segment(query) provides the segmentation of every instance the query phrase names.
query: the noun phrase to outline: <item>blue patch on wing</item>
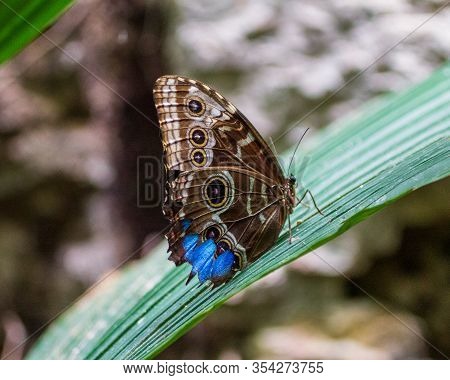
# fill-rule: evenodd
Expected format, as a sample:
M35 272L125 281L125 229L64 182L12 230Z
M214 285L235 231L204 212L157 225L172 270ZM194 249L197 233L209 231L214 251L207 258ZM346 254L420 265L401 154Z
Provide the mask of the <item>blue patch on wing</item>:
M190 258L192 257L192 253L194 250L196 246L199 239L199 235L197 234L189 234L184 237L182 241L182 245L185 252L184 255L185 260L191 262Z
M229 277L232 271L232 268L236 258L234 254L231 251L227 250L217 257L214 261L210 276L210 278L213 282L225 279Z
M216 249L216 245L212 239L208 239L196 247L193 251L189 261L192 265L192 271L194 275L202 273L202 278L209 277L209 272L207 272L210 267L210 263L214 258L214 254Z
M181 220L181 223L183 231L186 231L192 223L192 221L188 219L185 219Z
M231 277L233 268L236 258L234 254L229 249L216 257L216 254L218 249L217 245L213 239L208 239L202 242L198 234L191 233L185 236L182 240L182 245L184 252L184 260L188 262L192 265L192 270L188 279L188 283L195 275L198 275L199 281L203 283L209 280L215 284L219 284L224 282ZM188 221L188 226L190 225L190 221Z

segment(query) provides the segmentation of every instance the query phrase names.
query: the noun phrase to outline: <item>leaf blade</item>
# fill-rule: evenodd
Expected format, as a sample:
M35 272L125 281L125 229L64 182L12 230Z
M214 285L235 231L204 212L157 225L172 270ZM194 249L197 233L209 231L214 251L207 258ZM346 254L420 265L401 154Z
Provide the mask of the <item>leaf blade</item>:
M316 200L327 216L321 217L312 209L297 208L292 215L293 221L302 220L302 224L293 231L301 239L292 244L288 244L286 231L270 251L227 284L213 291L193 281L190 285L184 286L189 267L172 268L165 258L165 244L140 263L130 266L105 288L87 297L48 331L29 354L29 358L143 359L153 357L233 295L274 270L301 256L343 232L355 224L404 195L420 187L450 175L450 106L450 66L446 65L423 83L399 95L391 96L366 112L326 130L311 149L311 162L304 174L304 181L313 192Z
M0 25L3 25L0 29L0 64L4 63L19 52L49 26L64 12L73 4L74 0L56 0L52 1L38 0L31 1L9 0L3 0L0 4Z

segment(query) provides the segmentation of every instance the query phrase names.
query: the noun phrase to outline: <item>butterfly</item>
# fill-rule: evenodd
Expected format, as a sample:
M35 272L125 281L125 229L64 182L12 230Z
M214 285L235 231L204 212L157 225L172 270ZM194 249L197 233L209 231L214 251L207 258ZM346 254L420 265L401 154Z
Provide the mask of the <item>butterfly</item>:
M215 287L230 280L235 274L257 259L274 244L287 218L296 205L295 179L292 175L286 178L272 150L244 115L220 94L201 82L180 76L167 75L159 78L154 84L153 94L161 131L164 154L164 165L166 170L165 197L162 211L170 221L169 231L166 235L169 245L170 259L177 265L187 262L192 266L188 281L197 275L201 284L209 280Z

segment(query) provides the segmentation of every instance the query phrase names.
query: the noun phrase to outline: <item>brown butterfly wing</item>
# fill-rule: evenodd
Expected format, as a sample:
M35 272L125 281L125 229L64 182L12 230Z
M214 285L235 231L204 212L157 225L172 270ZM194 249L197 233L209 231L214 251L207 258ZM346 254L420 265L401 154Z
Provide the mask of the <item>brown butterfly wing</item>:
M201 167L222 166L243 166L264 175L275 183L282 183L284 179L282 170L268 145L256 130L240 111L217 92L198 81L178 76L163 76L156 81L153 92L161 129L167 170L175 170L186 171ZM203 150L197 153L204 153L206 164L202 166L202 161L196 162L192 156L196 149ZM191 101L198 101L201 105L201 111L197 113L192 111L193 107L188 107ZM201 134L201 130L206 134L204 139L196 135L196 131Z
M178 264L185 261L187 236L198 236L198 245L211 237L217 246L216 259L225 248L231 250L237 259L233 269L240 269L257 258L274 243L290 210L287 205L284 190L286 182L279 165L271 150L250 122L230 103L219 94L200 82L177 76L164 76L157 80L154 89L154 97L159 116L168 178L166 185L166 199L162 208L171 221L171 229L167 235L172 260ZM231 277L231 273L227 276L206 278L216 283L221 283ZM199 268L199 279L202 273Z
M185 234L182 229L182 221L186 219L193 221L186 233L194 231L202 236L207 233L208 228L212 226L218 226L220 231L219 241L226 239L239 257L240 267L255 260L275 242L287 216L287 208L282 205L282 194L269 187L264 177L254 175L254 173L242 168L224 167L219 171L215 168L180 174L176 180L171 184L171 197L179 206L179 210L172 218L171 229L167 235L172 253L172 259L176 262L182 262L183 252L177 249L178 244ZM223 202L219 198L213 199L207 190L213 180L223 184Z

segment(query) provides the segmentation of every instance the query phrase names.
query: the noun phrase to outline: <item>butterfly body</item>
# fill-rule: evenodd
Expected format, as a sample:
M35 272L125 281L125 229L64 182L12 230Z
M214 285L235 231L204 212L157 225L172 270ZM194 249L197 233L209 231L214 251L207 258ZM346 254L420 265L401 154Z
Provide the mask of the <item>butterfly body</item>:
M166 236L169 242L170 259L178 265L188 261L192 266L191 277L197 275L201 282L210 281L216 285L226 282L238 271L257 259L274 244L286 219L295 206L295 179L285 177L272 151L249 121L230 103L222 96L207 86L197 81L179 76L163 76L156 81L154 88L154 98L161 128L165 166L167 174L166 191L163 212L171 221L170 229Z

